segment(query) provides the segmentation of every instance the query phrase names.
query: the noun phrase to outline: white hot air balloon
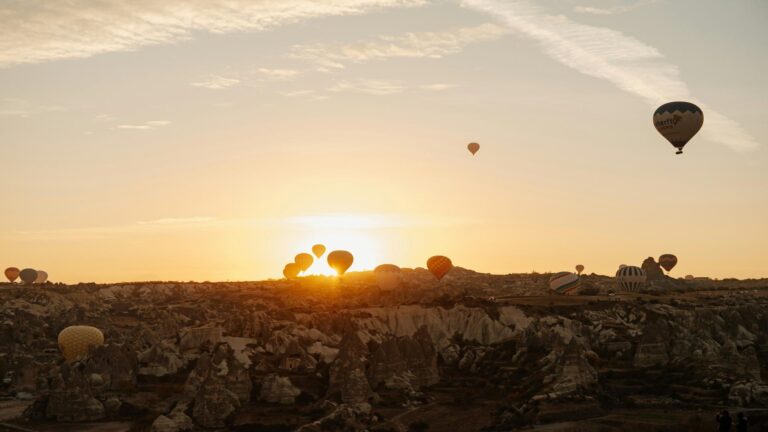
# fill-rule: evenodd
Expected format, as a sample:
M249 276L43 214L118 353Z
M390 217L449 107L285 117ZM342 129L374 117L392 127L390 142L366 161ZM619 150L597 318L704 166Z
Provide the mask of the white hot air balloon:
M616 273L616 280L620 288L625 291L636 292L646 283L646 273L642 268L634 266L626 266L619 269Z

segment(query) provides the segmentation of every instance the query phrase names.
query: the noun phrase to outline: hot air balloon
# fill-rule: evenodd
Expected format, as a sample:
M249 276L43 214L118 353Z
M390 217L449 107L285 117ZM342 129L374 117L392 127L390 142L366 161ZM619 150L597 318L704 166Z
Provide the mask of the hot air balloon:
M326 249L325 245L319 244L314 244L316 245L312 246L312 251L317 258L319 258L325 253Z
M349 252L344 250L337 250L329 253L327 257L327 261L330 267L336 271L338 275L343 275L352 264L354 260L353 255Z
M690 275L687 275L685 276L685 280L693 280L694 278L694 276L689 274Z
M30 268L26 268L22 270L21 271L19 275L22 281L25 285L29 285L33 284L36 280L38 275L36 270Z
M578 288L580 284L580 279L577 274L570 272L560 272L551 276L549 282L550 290L558 294L562 294L571 295L576 294Z
M293 279L297 277L301 270L301 268L298 264L294 263L288 263L290 264L286 264L283 270L283 275L288 279Z
M39 284L44 284L48 279L48 273L42 270L37 270L37 277L34 283Z
M653 123L659 133L678 149L676 154L683 154L682 149L693 136L699 131L703 124L703 111L697 106L688 102L670 102L659 107L653 114Z
M471 155L475 155L480 148L480 146L478 143L472 142L467 145L468 150L473 154Z
M399 285L401 278L401 270L398 266L391 264L383 264L378 266L374 269L374 273L377 283L381 290L391 290L395 288Z
M433 256L427 260L427 267L432 274L439 280L440 280L454 267L450 259L444 256Z
M577 271L579 275L583 272L584 268L585 268L584 265L578 264L575 268Z
M103 345L104 341L103 333L98 329L94 327L77 325L68 327L61 331L58 336L58 345L66 361L71 362L85 358L88 353L90 348Z
M13 283L19 277L20 271L18 268L14 267L10 267L6 269L5 270L5 275L9 282Z
M628 266L619 269L616 273L616 280L619 286L625 291L636 292L646 283L646 272L639 267L633 266Z
M302 272L307 270L313 264L314 260L310 254L306 253L301 253L295 256L295 262L300 268Z
M676 256L671 254L664 254L659 257L658 262L660 265L662 267L668 272L672 270L678 261Z

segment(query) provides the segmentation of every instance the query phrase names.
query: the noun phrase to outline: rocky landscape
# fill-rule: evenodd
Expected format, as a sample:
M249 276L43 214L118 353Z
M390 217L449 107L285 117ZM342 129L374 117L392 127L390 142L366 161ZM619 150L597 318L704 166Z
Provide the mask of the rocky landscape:
M612 277L583 275L580 296L557 296L548 294L548 274L487 275L457 268L439 283L425 269L405 270L399 289L380 291L370 273L353 273L342 278L308 277L297 280L232 283L197 283L47 284L40 287L0 286L0 430L152 432L205 431L496 431L535 429L555 431L712 430L715 413L724 408L749 414L753 430L767 430L768 414L768 280L682 280L656 274L642 293L617 293ZM73 324L93 325L104 331L105 345L92 349L87 359L67 364L57 348L57 333Z

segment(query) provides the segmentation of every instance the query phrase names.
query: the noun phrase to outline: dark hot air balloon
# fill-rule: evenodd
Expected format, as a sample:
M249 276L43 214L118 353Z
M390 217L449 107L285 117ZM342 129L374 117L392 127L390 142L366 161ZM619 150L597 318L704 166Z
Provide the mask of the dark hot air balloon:
M19 277L20 271L18 268L14 267L10 267L6 269L5 270L5 275L9 282L13 283Z
M327 257L327 261L330 267L336 271L338 275L343 275L349 268L352 264L354 260L353 256L350 252L343 250L337 250L329 253Z
M659 133L671 143L678 150L676 154L682 154L683 148L688 142L701 128L703 124L703 111L697 106L688 102L670 102L659 107L653 114L653 123Z
M667 272L671 271L676 265L678 260L676 256L672 254L664 254L659 257L658 262L660 266L664 268Z
M38 275L36 270L30 268L26 268L22 270L21 269L20 275L19 275L22 281L25 285L29 285L33 284L36 280Z
M444 256L433 256L427 260L427 268L439 281L454 267L450 259Z
M317 258L319 258L325 253L326 249L325 245L319 244L314 244L316 245L312 246L312 251Z
M472 142L467 145L468 150L473 154L471 155L475 155L480 148L480 146L478 143Z
M314 260L310 254L306 253L301 253L295 256L295 262L300 268L302 272L306 271L313 264Z
M579 275L583 272L584 268L585 268L584 265L579 264L575 266L575 268L577 271Z

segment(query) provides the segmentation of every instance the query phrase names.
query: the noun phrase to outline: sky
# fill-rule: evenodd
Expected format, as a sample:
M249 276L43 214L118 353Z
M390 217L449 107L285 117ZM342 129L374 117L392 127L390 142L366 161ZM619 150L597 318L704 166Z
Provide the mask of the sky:
M571 270L579 262L590 272L613 274L619 264L639 265L644 258L673 252L680 260L672 276L768 277L768 83L768 4L761 0L552 0L530 1L476 0L258 0L8 1L0 2L0 184L5 189L0 221L0 265L45 269L52 281L249 280L281 277L283 265L318 242L356 255L351 271L370 269L383 262L422 268L430 255L447 255L458 266L496 274ZM650 119L656 107L674 99L694 102L704 110L704 126L680 156L655 130ZM309 273L328 273L328 266L319 261ZM474 157L465 148L470 141L482 146Z

